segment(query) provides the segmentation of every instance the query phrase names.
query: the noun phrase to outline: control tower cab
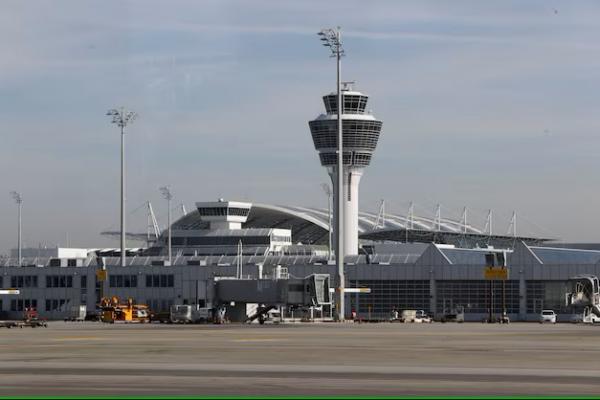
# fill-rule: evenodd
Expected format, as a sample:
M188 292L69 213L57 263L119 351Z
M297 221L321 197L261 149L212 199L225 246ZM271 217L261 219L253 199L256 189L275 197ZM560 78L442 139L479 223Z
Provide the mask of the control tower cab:
M226 201L222 199L216 202L197 202L196 205L198 212L202 220L210 222L210 229L241 229L243 223L245 223L251 210L252 205L251 203L232 201Z
M369 165L378 142L382 126L382 121L376 119L367 109L368 95L352 90L351 83L345 82L342 91L342 119L344 179L343 185L344 203L343 215L344 219L344 247L346 255L358 254L358 205L359 183L365 167ZM330 93L323 97L326 113L309 122L310 129L316 151L318 151L321 163L326 169L334 183L337 175L337 93ZM338 200L333 200L336 205Z

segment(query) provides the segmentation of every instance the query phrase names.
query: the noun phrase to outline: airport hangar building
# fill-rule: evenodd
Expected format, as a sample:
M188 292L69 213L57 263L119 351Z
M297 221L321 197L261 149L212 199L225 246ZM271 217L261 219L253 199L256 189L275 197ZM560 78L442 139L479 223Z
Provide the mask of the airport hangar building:
M157 311L167 310L171 304L198 304L212 307L209 284L216 279L236 276L240 264L243 278L272 277L283 268L290 277L303 277L316 273L330 274L332 287L336 287L336 267L329 259L328 250L329 219L327 210L220 201L197 203L197 209L172 224L173 261L169 266L166 255L167 232L163 233L151 247L128 250L127 267L120 267L117 249L25 249L21 268L16 258L0 259L1 270L0 283L4 288L12 287L20 289L20 295L3 296L0 302L3 318L20 318L24 307L36 307L42 317L60 319L67 317L72 306L83 304L91 311L95 309L101 295L131 297ZM387 319L392 309L422 309L436 315L454 306L464 306L466 320L482 320L487 314L490 301L489 281L484 280L485 255L492 251L508 251L509 278L504 288L505 304L511 320L536 320L542 308L554 309L565 321L570 315L564 304L564 283L572 276L583 273L600 275L600 251L551 247L546 239L488 234L457 221L385 214L385 226L375 227L379 216L369 213L359 213L360 254L345 257L346 288L370 288L370 293L346 293L348 318L354 309L360 318ZM502 285L496 281L493 290L493 304L496 315L502 312ZM108 274L107 281L97 282L99 259L104 261Z

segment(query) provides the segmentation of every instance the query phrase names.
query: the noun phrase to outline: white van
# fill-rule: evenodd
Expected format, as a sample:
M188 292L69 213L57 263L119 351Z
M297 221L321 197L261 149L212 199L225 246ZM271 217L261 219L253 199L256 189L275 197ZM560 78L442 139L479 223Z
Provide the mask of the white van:
M197 306L189 305L172 305L170 312L170 319L172 323L195 323L210 322L212 319L212 310L209 308L198 308Z

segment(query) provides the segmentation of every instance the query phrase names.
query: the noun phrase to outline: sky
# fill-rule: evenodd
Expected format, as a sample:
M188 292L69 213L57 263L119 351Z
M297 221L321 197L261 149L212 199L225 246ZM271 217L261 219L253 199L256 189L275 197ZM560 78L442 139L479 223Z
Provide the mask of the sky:
M413 200L416 213L431 217L440 202L443 217L459 219L464 206L469 208L470 223L483 228L488 208L494 211L494 230L505 234L513 209L518 215L518 233L585 242L599 242L600 213L595 203L600 196L600 134L600 42L600 3L593 1L366 1L31 1L6 0L0 18L0 174L4 195L0 195L0 255L16 245L17 208L9 193L14 189L23 195L23 246L68 245L79 247L118 246L117 240L99 236L101 231L119 229L120 133L105 114L108 109L123 106L140 114L126 130L128 231L146 232L145 201L151 201L161 226L166 224L167 206L158 189L169 184L174 196L173 207L183 202L190 211L196 202L221 198L278 204L327 207L321 183L329 181L313 146L307 122L323 112L321 96L335 90L335 63L315 35L321 28L341 26L346 55L342 65L343 80L356 80L355 88L371 95L369 107L384 125L376 153L361 182L360 209L374 212L384 198L387 211L404 215Z

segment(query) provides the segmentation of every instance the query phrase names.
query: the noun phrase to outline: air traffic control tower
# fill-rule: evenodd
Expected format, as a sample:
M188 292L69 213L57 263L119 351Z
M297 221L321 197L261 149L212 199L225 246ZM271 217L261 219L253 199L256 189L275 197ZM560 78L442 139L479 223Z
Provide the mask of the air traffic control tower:
M365 167L369 165L379 139L382 125L382 121L376 119L366 108L369 97L363 93L353 90L350 83L345 82L342 91L343 106L342 112L344 181L343 185L345 197L343 214L344 220L344 247L346 255L358 254L358 203L359 183ZM323 97L326 113L309 122L310 129L315 147L319 154L321 164L327 169L334 185L337 171L337 94L333 92ZM337 200L333 200L336 205Z

